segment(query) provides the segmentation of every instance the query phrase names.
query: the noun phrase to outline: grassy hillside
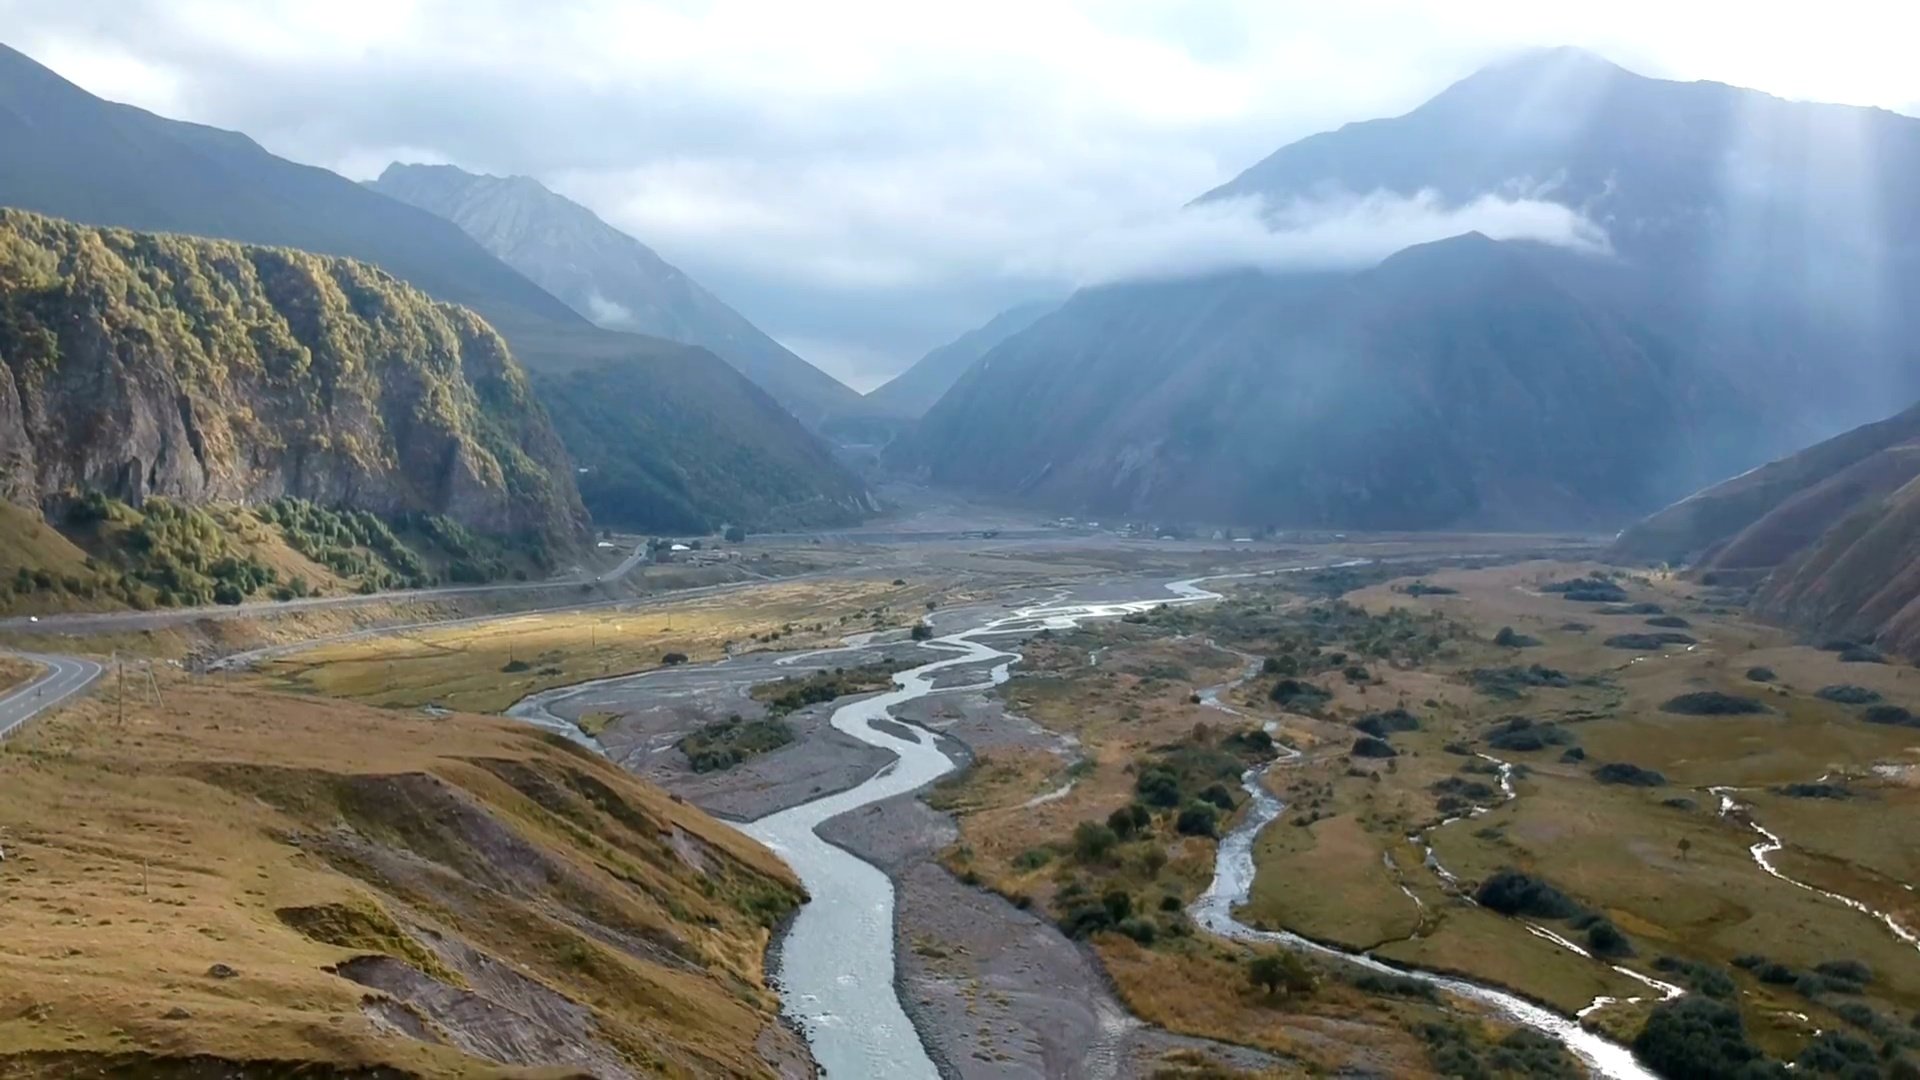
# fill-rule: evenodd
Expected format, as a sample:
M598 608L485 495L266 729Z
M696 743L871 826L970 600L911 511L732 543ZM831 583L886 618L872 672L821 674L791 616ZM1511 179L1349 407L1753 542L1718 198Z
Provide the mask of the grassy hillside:
M125 1075L490 1076L538 1067L597 1075L768 1076L802 1049L778 1020L760 963L769 928L800 901L801 889L768 851L579 748L509 723L459 715L439 718L271 694L221 690L159 673L158 698L132 675L124 722L110 689L32 727L0 757L0 828L11 947L0 952L0 1075L93 1074L117 1066Z
M436 302L373 266L289 250L83 226L13 210L0 211L0 485L12 501L48 504L93 489L136 503L157 495L188 502L260 502L286 494L388 514L442 514L477 530L568 546L585 526L563 449L504 342L471 311Z

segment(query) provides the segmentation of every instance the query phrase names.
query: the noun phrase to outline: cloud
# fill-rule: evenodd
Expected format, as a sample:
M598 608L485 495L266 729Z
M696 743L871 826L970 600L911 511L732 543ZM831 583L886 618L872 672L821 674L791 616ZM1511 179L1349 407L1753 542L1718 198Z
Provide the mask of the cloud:
M1045 253L1023 254L1010 261L1010 271L1082 286L1126 280L1192 277L1236 269L1285 270L1331 269L1368 266L1410 246L1476 231L1496 240L1532 240L1596 254L1611 250L1604 230L1568 206L1536 199L1487 196L1450 207L1434 191L1424 190L1407 197L1382 190L1365 195L1340 194L1270 206L1260 197L1208 200L1168 213L1094 231Z
M598 290L594 290L586 298L588 309L587 315L594 322L603 326L618 328L624 326L629 327L633 325L633 313L625 306L602 295Z
M275 153L366 179L393 157L538 178L637 236L779 339L846 342L900 366L1005 307L1158 243L1185 260L1212 243L1263 264L1288 244L1231 221L1192 223L1174 209L1290 141L1355 120L1402 113L1484 62L1519 46L1565 43L1589 46L1649 74L1757 85L1791 95L1901 105L1920 100L1920 71L1906 57L1919 16L1874 0L1743 8L1740 34L1728 34L1722 5L1618 0L1597 17L1588 7L1494 0L1442 5L1414 0L979 0L965 5L848 0L553 0L532 17L524 0L114 0L0 0L0 36L93 91L176 117L246 132ZM1319 239L1330 250L1390 227L1350 222Z

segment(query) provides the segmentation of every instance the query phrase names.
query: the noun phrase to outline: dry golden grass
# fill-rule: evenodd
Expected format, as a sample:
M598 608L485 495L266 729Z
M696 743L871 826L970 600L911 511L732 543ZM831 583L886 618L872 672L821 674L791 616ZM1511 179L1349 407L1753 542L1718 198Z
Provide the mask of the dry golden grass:
M12 687L25 682L36 674L40 668L36 664L9 656L0 656L0 691L4 691Z
M907 626L921 615L929 587L867 580L819 580L781 583L644 607L517 615L319 646L262 665L262 673L274 686L386 706L414 706L430 702L474 712L496 712L538 690L657 667L666 653L679 652L696 662L721 658L729 641L739 648L761 647L751 639L779 633L778 648L804 648L877 626Z
M164 707L130 700L122 724L110 689L40 721L0 756L0 833L7 933L0 935L0 1057L54 1051L389 1065L425 1076L472 1076L501 1072L456 1051L385 1033L361 1011L368 989L323 970L354 955L384 951L431 970L417 931L410 951L398 928L404 923L462 939L593 1010L599 1034L638 1070L683 1075L767 1073L753 1042L775 1022L775 999L762 980L763 920L798 898L798 885L764 848L597 759L507 722L457 715L442 720L248 690L229 691L176 678L162 682ZM296 909L334 913L321 921L358 928L342 948L294 929ZM581 929L594 924L637 940L671 941L686 963L619 948ZM236 969L235 978L209 977L215 963Z
M1802 969L1832 959L1858 958L1874 966L1876 1006L1906 1013L1920 1003L1920 953L1898 941L1877 921L1763 873L1747 849L1760 838L1740 821L1719 819L1710 783L1748 787L1739 797L1791 845L1773 858L1784 872L1895 912L1910 925L1920 925L1920 906L1904 888L1920 871L1909 837L1877 823L1909 816L1920 802L1913 788L1874 777L1872 765L1920 762L1920 736L1912 729L1864 724L1855 711L1810 696L1820 686L1844 682L1872 687L1896 703L1920 710L1920 673L1893 665L1843 664L1832 654L1790 644L1785 633L1735 615L1707 610L1690 583L1662 576L1629 583L1633 601L1651 601L1689 620L1699 646L1642 656L1602 645L1608 635L1646 629L1645 615L1608 615L1537 588L1595 568L1576 564L1529 564L1431 575L1427 580L1459 589L1459 595L1413 598L1381 585L1353 597L1375 611L1393 605L1445 611L1487 635L1506 625L1544 640L1500 662L1545 664L1575 674L1605 674L1609 685L1533 692L1523 701L1471 700L1467 709L1437 708L1428 732L1394 738L1417 758L1401 757L1374 798L1376 805L1398 789L1417 798L1430 779L1419 763L1444 761L1435 743L1477 734L1510 712L1561 720L1575 733L1589 760L1562 764L1558 750L1501 754L1533 770L1518 783L1519 799L1436 833L1434 845L1443 862L1470 883L1506 865L1539 874L1606 915L1637 943L1642 971L1661 952L1725 966L1738 954L1759 952ZM1462 969L1567 1005L1580 996L1576 979L1554 979L1552 961L1518 923L1484 913L1475 921L1451 913L1420 950L1397 944L1381 954ZM1741 976L1742 1002L1764 1046L1789 1057L1810 1033L1809 1025L1786 1016L1795 1011L1814 1016L1812 1027L1837 1023L1820 1005ZM1663 701L1702 689L1760 698L1771 711L1758 716L1685 716L1660 711ZM1829 775L1851 779L1860 797L1843 801L1784 798L1764 788ZM1628 762L1665 773L1669 785L1651 790L1594 783L1590 769L1609 760ZM1754 665L1772 666L1780 677L1771 687L1749 681L1744 672ZM1693 810L1662 805L1673 796L1694 799ZM1381 845L1395 844L1392 828L1378 831ZM1574 620L1592 625L1586 633L1563 628Z
M16 594L11 587L15 573L21 568L46 571L56 576L67 575L90 577L92 572L86 568L86 553L45 522L37 512L0 499L0 586L0 613L39 613L63 608L72 598L40 593ZM103 601L98 606L109 606Z

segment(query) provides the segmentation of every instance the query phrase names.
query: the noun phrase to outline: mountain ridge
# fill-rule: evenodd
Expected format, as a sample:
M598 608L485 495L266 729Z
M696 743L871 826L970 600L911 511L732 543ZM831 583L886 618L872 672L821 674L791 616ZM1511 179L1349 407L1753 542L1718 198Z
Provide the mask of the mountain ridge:
M1001 311L987 322L926 353L912 365L866 395L868 400L886 409L916 418L925 414L974 362L1001 342L1024 330L1041 317L1060 306L1060 300L1043 300L1024 303Z
M497 257L552 293L583 317L609 329L634 331L708 349L760 386L804 422L815 427L829 417L863 411L859 395L789 351L641 241L606 223L588 208L556 194L532 178L480 175L449 165L393 164L368 185L371 189L447 219Z

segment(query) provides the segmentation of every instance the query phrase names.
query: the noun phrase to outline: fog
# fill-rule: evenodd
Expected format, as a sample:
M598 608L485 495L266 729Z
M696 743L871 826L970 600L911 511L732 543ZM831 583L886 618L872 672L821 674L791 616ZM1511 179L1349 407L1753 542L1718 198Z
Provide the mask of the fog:
M1100 230L1036 254L1020 256L1009 264L1009 271L1083 286L1121 281L1191 277L1237 269L1285 270L1362 268L1407 247L1476 231L1496 240L1531 240L1602 255L1611 250L1603 228L1566 206L1537 199L1486 196L1452 207L1430 190L1407 196L1378 191L1364 195L1338 193L1271 206L1258 197L1212 200Z

